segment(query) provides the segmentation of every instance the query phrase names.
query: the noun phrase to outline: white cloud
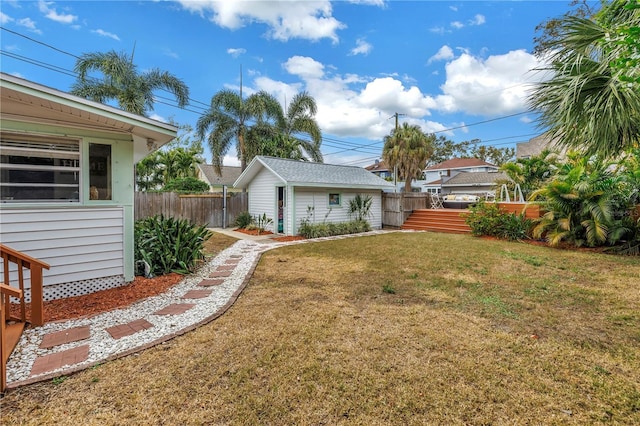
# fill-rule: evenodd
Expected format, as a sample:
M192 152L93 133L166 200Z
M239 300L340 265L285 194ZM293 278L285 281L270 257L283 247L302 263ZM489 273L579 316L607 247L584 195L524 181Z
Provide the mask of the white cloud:
M456 29L460 29L464 27L464 24L458 21L454 21L450 23L450 26Z
M283 65L286 71L303 79L319 79L323 77L324 73L324 65L310 57L295 56L288 59Z
M98 29L90 31L101 36L111 38L117 41L120 41L120 38L115 34L105 31L101 29Z
M480 14L476 14L478 15L475 15L474 19L469 21L470 25L474 25L476 26L485 24L486 20L485 16Z
M347 26L333 17L331 3L327 0L323 0L311 2L305 1L279 1L205 0L201 1L185 0L178 1L187 10L207 17L213 22L221 27L234 30L253 23L259 23L267 25L269 29L266 34L270 38L283 41L295 38L307 39L316 41L329 37L336 44L339 38L336 32Z
M430 32L441 35L445 34L448 31L443 27L433 27L429 29Z
M232 166L239 167L242 165L236 155L225 155L223 158L223 165L228 166ZM211 159L208 160L211 161ZM207 151L206 149L205 152Z
M453 59L454 57L454 52L449 46L445 45L439 49L437 53L428 59L428 63L431 63L435 61L439 61Z
M246 53L246 49L242 48L229 48L228 50L227 48L227 53L233 57L236 58L245 53Z
M443 94L437 97L438 109L448 112L455 112L462 111L468 114L489 116L494 115L501 115L518 112L526 109L527 90L532 82L541 80L544 76L531 74L530 70L541 66L539 59L523 50L515 50L502 55L496 55L483 59L464 53L458 58L446 64L446 81L441 87Z
M20 26L27 28L28 30L38 34L42 34L42 31L37 28L36 24L37 23L29 18L23 18L16 21L16 23Z
M14 21L14 19L9 16L5 14L0 11L0 24L4 25L10 22Z
M352 56L360 54L364 55L368 55L368 54L373 48L373 46L364 39L360 38L356 40L356 47L355 47L350 51L350 55Z
M38 3L39 10L44 14L46 18L62 24L71 24L76 21L78 17L74 15L70 14L60 14L54 9L49 6L55 3L51 2L47 2L40 0Z
M161 122L168 123L168 120L162 116L159 115L155 113L153 113L148 117L151 119Z
M166 56L171 57L169 58L179 59L179 57L178 53L175 52L168 48L164 48L163 50L163 54Z
M260 77L255 80L256 90L265 90L277 97L282 102L283 98L289 99L295 94L305 90L315 99L318 106L317 120L323 132L343 137L350 136L379 140L390 132L394 124L389 118L396 112L406 114L408 119L414 120L426 130L433 131L440 126L422 120L423 116L429 115L429 110L437 105L434 99L425 95L415 86L406 87L399 78L389 76L378 78L364 77L352 74L338 75L331 66L323 64L310 57L295 56L288 59L283 66L287 72L300 78L303 83L285 83L273 80L267 77Z
M458 11L458 7L454 5L448 7L453 11L456 12Z
M370 5L377 6L385 6L385 1L383 0L349 0L349 3L356 4Z

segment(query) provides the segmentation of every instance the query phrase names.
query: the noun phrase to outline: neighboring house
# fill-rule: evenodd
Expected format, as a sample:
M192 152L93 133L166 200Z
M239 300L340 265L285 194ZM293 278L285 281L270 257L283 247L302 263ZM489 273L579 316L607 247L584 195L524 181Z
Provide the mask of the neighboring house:
M389 179L393 177L393 170L390 170L386 165L384 161L375 160L375 163L364 168L368 171L380 177L385 179L389 178Z
M259 156L254 158L234 184L236 188L248 188L248 211L252 216L265 215L274 221L267 229L273 232L288 235L296 235L301 221L307 219L313 223L350 221L348 210L349 202L358 194L372 196L371 215L368 219L373 229L380 229L382 225L382 210L381 191L386 188L393 188L393 184L384 180L360 167L334 165L277 158L271 157Z
M516 144L516 159L528 159L540 155L543 150L547 149L558 152L562 155L566 154L566 149L562 147L557 146L555 142L551 139L547 133L542 134L531 139L527 142L519 143Z
M441 185L443 194L465 194L483 196L491 193L495 196L497 191L499 194L498 182L508 180L508 176L504 172L494 171L486 172L462 172L456 174Z
M461 173L471 173L497 171L499 167L476 158L454 158L428 167L425 171L425 180L422 184L423 192L438 193L444 192L444 184L449 180Z
M198 178L208 184L210 188L209 192L222 192L223 186L227 186L227 190L231 192L233 191L237 191L233 186L235 182L241 173L241 168L233 166L222 166L221 168L222 176L218 175L213 165L209 164L198 164Z
M119 286L134 280L134 166L136 162L176 137L177 127L116 109L0 72L0 240L3 244L50 264L51 268L44 272L44 300L76 296Z

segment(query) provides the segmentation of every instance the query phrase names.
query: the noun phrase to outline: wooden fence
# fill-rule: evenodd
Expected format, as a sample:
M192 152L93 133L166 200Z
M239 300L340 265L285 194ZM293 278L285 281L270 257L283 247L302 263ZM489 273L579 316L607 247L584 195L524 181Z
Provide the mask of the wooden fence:
M413 211L417 209L426 209L431 207L430 198L429 193L382 193L382 220L383 226L397 228L399 228Z
M134 202L135 220L141 219L161 214L168 217L187 219L196 224L214 228L223 227L223 199L221 193L194 195L182 195L171 192L136 192ZM232 227L238 214L248 210L248 193L229 193L227 197L226 216L226 227Z

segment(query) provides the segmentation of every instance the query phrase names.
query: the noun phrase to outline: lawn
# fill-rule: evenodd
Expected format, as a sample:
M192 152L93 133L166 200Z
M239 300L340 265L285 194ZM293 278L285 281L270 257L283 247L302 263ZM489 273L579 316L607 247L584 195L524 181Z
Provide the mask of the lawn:
M157 347L68 377L15 390L1 400L3 424L370 424L640 424L640 259L570 251L456 235L429 233L394 233L379 236L355 238L285 247L264 254L247 288L229 311L214 322Z

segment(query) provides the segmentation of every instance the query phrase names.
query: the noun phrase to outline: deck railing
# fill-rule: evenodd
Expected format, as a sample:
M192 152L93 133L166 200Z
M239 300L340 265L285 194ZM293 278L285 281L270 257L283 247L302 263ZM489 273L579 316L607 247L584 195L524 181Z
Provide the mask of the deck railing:
M25 298L24 269L28 269L30 273L31 310L29 320L33 325L40 326L44 324L43 305L43 269L49 269L50 265L4 245L0 244L0 253L3 263L3 282L0 282L0 393L6 389L6 364L9 357L19 339L27 319ZM18 299L20 306L19 317L11 314L11 298ZM10 264L16 264L17 286L10 286L11 268Z
M30 269L30 287L31 309L29 321L32 325L40 326L44 324L43 309L43 269L49 269L50 265L4 245L0 244L0 255L3 260L3 271L4 275L3 283L10 286L10 263L15 264L17 268L18 285L13 287L18 287L22 294L19 298L20 308L20 317L12 317L10 307L11 302L9 296L4 301L4 321L15 320L23 322L27 322L26 313L24 278L24 269Z

